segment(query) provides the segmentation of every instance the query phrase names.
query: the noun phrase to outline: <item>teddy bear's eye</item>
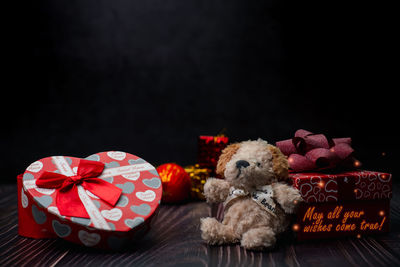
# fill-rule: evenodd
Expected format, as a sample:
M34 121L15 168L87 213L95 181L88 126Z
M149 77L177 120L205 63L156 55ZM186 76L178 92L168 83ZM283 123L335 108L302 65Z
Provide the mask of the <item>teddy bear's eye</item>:
M259 163L258 161L256 164L257 167L260 167L261 165L260 161Z

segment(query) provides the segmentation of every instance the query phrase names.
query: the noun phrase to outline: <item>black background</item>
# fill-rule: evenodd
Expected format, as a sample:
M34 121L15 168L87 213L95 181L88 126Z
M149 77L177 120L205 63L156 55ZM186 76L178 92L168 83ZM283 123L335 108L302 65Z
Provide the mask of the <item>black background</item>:
M3 77L1 114L4 127L1 134L2 157L1 162L2 182L11 182L34 160L53 155L65 155L83 157L100 151L121 150L141 156L154 165L169 162L176 162L182 165L196 163L197 135L216 135L224 129L233 142L261 137L273 143L279 140L290 138L299 127L334 137L352 137L356 155L364 164L364 168L397 173L398 116L395 92L399 87L395 80L393 42L398 32L393 26L393 8L366 4L335 4L318 1L203 1L149 0L144 1L36 1L28 3L15 3L12 7L4 8L3 24Z

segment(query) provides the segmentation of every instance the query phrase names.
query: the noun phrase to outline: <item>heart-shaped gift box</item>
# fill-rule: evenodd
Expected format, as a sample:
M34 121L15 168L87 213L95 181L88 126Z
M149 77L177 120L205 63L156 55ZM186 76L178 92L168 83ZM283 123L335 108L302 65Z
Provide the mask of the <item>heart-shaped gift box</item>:
M134 155L118 151L96 153L84 159L72 157L56 156L41 159L28 166L24 173L18 176L19 212L19 235L34 238L42 238L59 237L72 242L91 247L110 249L119 249L125 246L129 241L136 240L150 229L150 224L159 206L162 194L162 184L156 169L146 161ZM100 171L89 174L82 174L92 166L97 169L97 165L101 166ZM55 186L54 180L61 181ZM79 213L79 205L83 207ZM65 193L66 189L73 192ZM80 215L74 217L74 212ZM99 191L99 186L104 189ZM116 196L110 197L115 192ZM114 198L111 202L108 198ZM73 205L77 203L77 208ZM69 213L64 212L69 209Z

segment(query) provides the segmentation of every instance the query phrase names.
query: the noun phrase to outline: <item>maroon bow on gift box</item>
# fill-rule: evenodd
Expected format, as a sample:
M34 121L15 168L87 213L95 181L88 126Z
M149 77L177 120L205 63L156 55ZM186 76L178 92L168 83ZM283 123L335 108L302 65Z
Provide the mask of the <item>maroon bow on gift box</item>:
M348 162L352 157L353 150L351 146L351 138L335 138L331 139L322 134L314 134L308 131L302 129L296 130L295 137L287 140L276 142L276 146L287 156L291 170L298 172L314 170L319 170L333 168L344 162ZM355 161L357 166L359 162Z

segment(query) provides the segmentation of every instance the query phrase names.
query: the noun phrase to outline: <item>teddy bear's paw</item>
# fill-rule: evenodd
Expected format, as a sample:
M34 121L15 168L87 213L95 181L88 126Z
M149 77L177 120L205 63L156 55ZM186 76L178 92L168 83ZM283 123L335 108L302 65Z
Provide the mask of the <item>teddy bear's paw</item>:
M275 196L275 197L277 201L284 210L285 212L290 214L294 213L299 203L303 201L300 194L299 190L293 187L286 184L281 183L277 183L273 185Z
M295 188L291 188L291 190L288 190L287 193L287 201L284 201L282 207L284 209L286 213L291 214L295 213L296 210L299 205L303 200L301 196L299 191Z
M220 179L214 178L209 178L205 184L204 187L204 194L208 203L214 203L223 202L229 194L229 190L230 186L226 181Z
M241 246L249 250L263 250L267 248L270 248L274 246L276 241L275 233L273 231L270 227L262 227L260 228L250 229L250 230L243 234L241 241Z
M206 218L201 218L200 229L202 233L201 236L208 244L215 245L217 245L227 243L234 243L238 241L238 238L232 228L226 225L224 225L217 221L215 218L208 217Z
M202 233L201 235L202 239L206 241L207 243L212 245L219 244L220 242L219 234L218 230L219 228L218 226L219 222L214 218L209 217L205 218L202 218L200 222L200 229Z

